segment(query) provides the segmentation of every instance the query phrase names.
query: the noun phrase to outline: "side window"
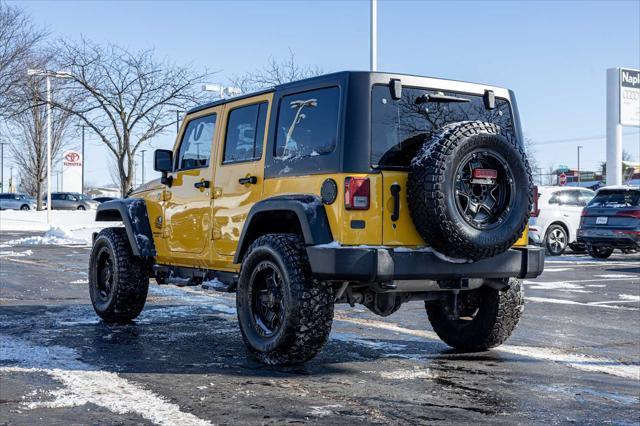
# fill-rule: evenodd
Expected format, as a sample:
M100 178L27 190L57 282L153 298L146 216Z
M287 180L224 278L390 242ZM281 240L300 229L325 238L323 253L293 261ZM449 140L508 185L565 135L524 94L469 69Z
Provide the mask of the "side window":
M202 168L209 166L211 152L211 148L215 132L216 118L216 114L212 114L189 121L181 142L177 159L177 166L176 170L184 170Z
M562 191L556 192L552 198L549 202L551 204L570 205L574 205L576 206L581 204L578 197L578 191L573 190L568 190L566 191Z
M230 112L228 117L223 158L223 164L228 163L257 160L261 158L265 127L266 126L267 102L245 106L234 109Z
M322 155L333 152L336 146L338 130L338 120L340 91L338 87L332 87L290 95L283 97L279 106L277 133L274 157L284 159Z
M52 200L59 200L63 199L61 194L52 194L51 197ZM46 200L46 196L45 194L45 198Z

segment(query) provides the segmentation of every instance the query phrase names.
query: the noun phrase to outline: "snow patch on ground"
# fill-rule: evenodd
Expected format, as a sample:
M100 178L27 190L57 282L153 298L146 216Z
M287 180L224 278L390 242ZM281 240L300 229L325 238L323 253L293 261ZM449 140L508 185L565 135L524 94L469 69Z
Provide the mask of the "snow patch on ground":
M0 373L46 373L63 386L46 394L52 399L24 401L24 407L28 409L45 408L75 407L87 404L95 404L118 414L135 413L152 422L161 425L208 425L212 424L189 413L182 412L179 406L152 392L126 380L115 373L98 370L94 367L79 360L79 355L73 349L60 346L40 346L27 341L0 334L0 362L6 365L0 367Z
M106 227L121 226L121 222L95 222L95 211L61 211L57 210L51 212L51 224L47 224L47 211L3 211L0 215L0 228L1 232L16 231L45 232L45 235L21 238L5 242L0 247L8 247L18 245L65 245L69 244L90 245L92 238L92 234Z
M334 410L342 408L342 405L336 404L320 406L311 406L310 409L311 409L308 413L309 415L319 417L324 417L329 416L334 414Z
M437 375L432 372L428 369L420 369L416 367L412 369L404 369L389 371L382 371L378 374L384 379L393 380L404 380L427 379L432 379L437 378Z
M595 275L595 278L637 278L637 276L636 275L622 274L604 274L602 275Z
M636 295L620 294L619 297L621 299L631 301L640 301L640 295Z
M13 251L0 251L0 257L21 257L30 256L34 253L30 250L26 250L26 251L19 252Z

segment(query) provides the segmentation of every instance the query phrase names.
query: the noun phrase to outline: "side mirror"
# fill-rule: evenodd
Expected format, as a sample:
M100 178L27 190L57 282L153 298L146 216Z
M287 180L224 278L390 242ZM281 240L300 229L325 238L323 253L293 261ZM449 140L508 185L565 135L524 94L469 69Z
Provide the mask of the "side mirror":
M161 149L157 149L154 153L154 169L162 173L161 183L169 186L170 187L172 183L172 177L167 176L168 172L173 171L173 155L172 151L168 150Z

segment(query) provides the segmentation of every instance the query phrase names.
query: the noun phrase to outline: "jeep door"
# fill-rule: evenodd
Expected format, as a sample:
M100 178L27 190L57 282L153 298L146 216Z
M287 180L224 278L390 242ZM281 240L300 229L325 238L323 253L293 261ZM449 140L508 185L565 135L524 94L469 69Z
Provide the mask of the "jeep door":
M228 257L229 264L236 250L241 232L250 209L261 198L264 173L264 157L263 153L266 140L266 130L272 94L267 94L226 104L225 117L222 123L223 133L221 137L222 145L218 155L213 196L214 224L213 234L215 251L218 255Z
M212 148L216 133L219 108L215 110L208 110L188 117L183 125L178 145L174 151L174 171L171 175L172 179L171 185L166 187L165 202L165 228L163 233L167 242L167 247L174 259L188 259L200 254L206 249L211 233L211 180L213 175L211 158Z

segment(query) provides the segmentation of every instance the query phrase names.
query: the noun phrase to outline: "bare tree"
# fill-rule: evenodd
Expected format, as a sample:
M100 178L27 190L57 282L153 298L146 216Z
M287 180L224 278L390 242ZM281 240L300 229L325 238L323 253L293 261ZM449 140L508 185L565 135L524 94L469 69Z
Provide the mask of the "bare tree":
M297 64L295 60L295 54L289 50L289 58L282 60L277 60L271 56L265 66L254 71L251 71L244 74L231 77L230 81L232 85L238 88L244 93L250 92L275 86L289 82L300 80L322 74L322 70L318 67L302 66Z
M116 159L120 189L124 196L133 185L135 155L141 144L175 124L175 111L186 109L205 98L199 86L209 74L193 72L191 66L180 66L164 61L158 61L151 50L131 52L112 44L103 46L84 40L77 44L60 42L56 50L60 61L59 68L69 72L72 77L63 88L74 95L74 106L54 104L76 116L94 132Z
M14 161L19 170L19 175L22 189L36 197L38 210L42 210L42 198L47 167L46 109L42 99L42 93L44 82L42 77L25 80L15 88L16 106L16 112L12 115L8 125L11 138L11 149ZM52 111L52 158L56 157L62 148L72 117L68 111L54 107ZM68 105L69 100L58 99L57 103Z
M6 116L11 112L12 101L17 98L12 95L21 81L25 79L26 63L37 45L45 36L45 32L34 25L28 15L20 8L8 5L0 1L0 116Z

